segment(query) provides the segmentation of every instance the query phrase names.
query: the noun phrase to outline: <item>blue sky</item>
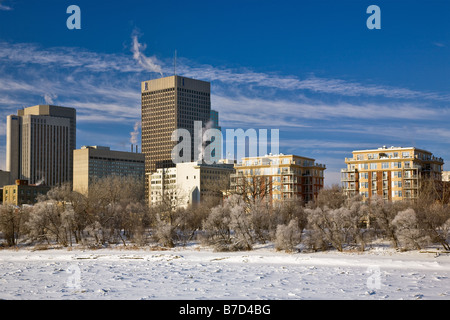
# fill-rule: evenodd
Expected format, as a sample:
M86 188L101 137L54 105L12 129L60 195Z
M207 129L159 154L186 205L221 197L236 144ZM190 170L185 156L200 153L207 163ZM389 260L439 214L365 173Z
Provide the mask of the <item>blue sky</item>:
M345 167L344 158L350 157L353 150L386 146L412 146L428 150L445 159L450 159L450 3L446 1L323 1L319 0L299 1L230 0L226 1L148 1L140 0L116 1L54 0L48 1L0 0L0 120L0 169L5 167L6 115L16 113L18 108L47 103L77 108L77 147L84 145L106 145L117 150L129 150L135 125L140 119L140 82L173 74L173 54L177 50L177 74L212 82L212 107L220 112L220 121L223 128L280 129L280 152L311 157L327 165L326 184L339 183L339 169ZM381 8L381 30L370 30L366 27L367 7L374 4ZM81 30L68 30L66 8L73 3L81 8ZM447 163L443 169L450 170Z

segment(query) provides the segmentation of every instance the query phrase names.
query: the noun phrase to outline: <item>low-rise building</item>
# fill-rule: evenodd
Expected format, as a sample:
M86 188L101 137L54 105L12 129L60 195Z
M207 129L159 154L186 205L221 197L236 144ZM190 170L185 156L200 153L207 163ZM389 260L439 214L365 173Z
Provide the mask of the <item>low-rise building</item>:
M358 194L362 195L364 200L367 200L374 196L378 196L386 200L394 201L405 200L413 200L417 198L420 190L421 183L426 179L430 179L440 181L442 176L442 170L444 162L442 158L437 157L428 151L411 147L382 147L377 149L361 150L353 151L353 157L344 159L348 167L341 170L341 181L344 192L350 197Z
M234 171L233 163L207 164L200 162L177 163L175 167L171 168L159 169L154 173L150 175L149 182L150 186L149 191L149 203L153 206L159 205L164 203L174 208L198 204L209 195L214 196L222 196L223 191L228 190L230 176Z
M231 176L231 193L241 194L248 198L265 198L271 201L276 201L296 198L301 199L305 202L314 201L318 194L324 185L324 172L326 169L326 165L316 163L315 159L311 158L294 155L275 154L277 155L269 155L254 157L247 157L242 159L241 163L235 165L236 173Z
M13 185L7 185L3 187L3 205L13 205L18 206L25 205L32 205L36 203L38 195L45 195L51 188L45 185L29 185L27 180L16 180L16 183Z
M136 152L112 151L109 147L93 146L84 146L80 149L74 150L73 181L73 190L82 193L87 193L90 185L94 179L96 179L112 175L127 176L133 176L144 179L145 173L145 158L144 154Z

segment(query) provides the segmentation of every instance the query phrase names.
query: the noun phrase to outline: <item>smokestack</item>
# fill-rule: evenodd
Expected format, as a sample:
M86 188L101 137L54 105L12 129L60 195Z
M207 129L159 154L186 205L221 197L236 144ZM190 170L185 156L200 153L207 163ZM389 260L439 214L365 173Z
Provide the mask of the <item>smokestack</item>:
M133 152L133 144L131 144L131 152Z
M138 153L138 145L136 145L136 153Z

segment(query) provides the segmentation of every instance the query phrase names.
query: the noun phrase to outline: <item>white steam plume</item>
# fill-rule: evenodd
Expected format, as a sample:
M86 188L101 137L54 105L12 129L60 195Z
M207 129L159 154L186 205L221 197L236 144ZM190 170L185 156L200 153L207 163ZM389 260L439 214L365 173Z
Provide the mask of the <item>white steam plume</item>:
M50 94L46 93L44 96L44 101L45 99L46 104L53 105L54 103L54 99L58 98L56 94Z
M132 45L133 58L138 62L141 67L148 71L158 73L163 77L162 68L158 63L158 62L157 58L153 57L148 57L142 52L146 49L146 45L144 44L139 43L137 35L132 35L133 44Z
M135 144L139 143L138 142L139 129L141 126L141 122L139 121L137 121L134 126L133 130L135 131L131 132L130 133L131 137L130 138L130 143Z

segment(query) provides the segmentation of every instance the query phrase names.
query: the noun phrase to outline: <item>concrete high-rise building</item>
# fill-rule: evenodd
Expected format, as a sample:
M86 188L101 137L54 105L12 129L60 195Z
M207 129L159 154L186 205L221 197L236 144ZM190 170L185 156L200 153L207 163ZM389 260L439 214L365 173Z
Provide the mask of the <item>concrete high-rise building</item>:
M11 115L7 117L7 130L6 171L10 171L10 180L28 180L29 185L42 183L50 186L55 186L72 181L73 154L76 144L76 109L50 105L36 105L18 111L17 115Z
M138 179L144 179L145 170L144 169L144 156L142 153L132 152L116 151L112 150L108 147L94 146L85 146L74 151L74 165L73 190L82 193L87 193L89 190L89 186L95 178L101 178L112 175L125 176L132 176Z
M438 181L442 180L443 159L432 155L429 151L419 149L412 147L381 147L381 148L370 150L361 150L353 151L353 157L344 159L348 167L341 170L341 179L343 190L349 197L359 194L362 195L364 200L368 200L372 197L377 196L385 200L395 201L402 200L415 200L419 194L421 184L424 179L430 179Z
M191 135L191 161L196 161L195 157L194 142L194 121L202 121L204 126L211 118L210 82L197 80L175 75L173 76L141 82L141 86L142 110L141 108L142 132L141 140L142 146L142 151L145 155L146 185L146 194L149 194L149 176L159 168L168 168L176 166L172 159L171 152L178 142L171 139L174 130L182 128L188 130Z

